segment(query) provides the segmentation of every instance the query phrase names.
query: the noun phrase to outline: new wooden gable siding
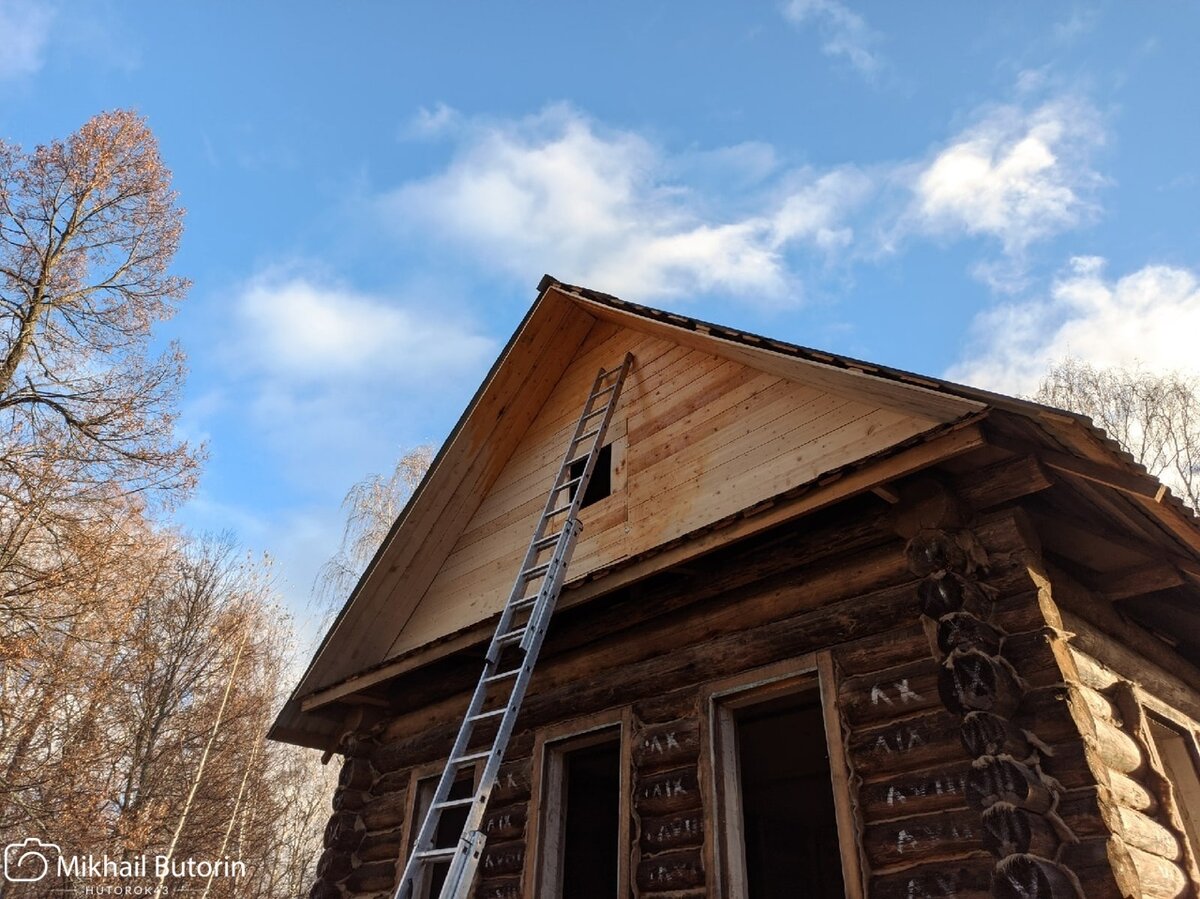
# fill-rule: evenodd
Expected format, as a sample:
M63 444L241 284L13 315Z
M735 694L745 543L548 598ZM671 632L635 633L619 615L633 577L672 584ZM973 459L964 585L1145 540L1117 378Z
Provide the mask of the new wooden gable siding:
M596 370L616 364L627 351L636 359L608 434L625 469L616 473L613 495L582 511L584 530L570 566L571 582L741 511L831 469L879 451L935 426L938 422L907 411L899 411L760 370L653 333L598 322L462 532L411 618L388 652L391 657L487 618L502 607Z
M406 520L433 519L419 535L401 527L394 540L381 549L380 565L371 569L356 596L355 612L336 624L312 669L320 668L320 681L302 683L303 693L334 683L387 657L387 647L407 620L421 596L520 439L596 320L583 314L568 301L550 303L531 314L489 382L484 385L472 413L431 474L428 486L403 513Z
M1045 879L1063 867L1079 880L1088 899L1162 893L1120 893L1108 855L1114 833L1097 805L1103 798L1080 727L1080 695L1065 664L1064 638L1048 616L1053 602L1020 516L1008 511L983 514L954 536L977 548L972 562L987 589L970 608L1005 638L999 648L980 629L976 651L996 652L1017 679L1016 692L961 691L936 653L948 644L963 649L968 631L940 631L918 593L921 580L887 509L863 499L802 525L793 523L748 548L733 547L658 579L637 595L568 611L552 628L486 819L489 839L476 897L529 898L530 823L540 811L531 803L536 734L598 713L624 709L632 723L634 846L630 846L638 895L692 899L721 895L714 849L715 805L707 684L829 649L854 817L854 844L844 848L861 860L865 895L871 899L1011 899L1021 894L994 877L998 861L1036 867L1037 899L1076 895ZM346 771L337 796L317 897L366 897L389 888L405 843L404 817L415 772L445 756L470 688L466 676L461 683L407 681L395 693L407 708L348 741ZM990 765L1002 764L1005 772L1035 771L1027 797L1002 777L1002 801L988 794ZM968 734L969 704L985 702L1008 729ZM967 746L985 753L982 767Z

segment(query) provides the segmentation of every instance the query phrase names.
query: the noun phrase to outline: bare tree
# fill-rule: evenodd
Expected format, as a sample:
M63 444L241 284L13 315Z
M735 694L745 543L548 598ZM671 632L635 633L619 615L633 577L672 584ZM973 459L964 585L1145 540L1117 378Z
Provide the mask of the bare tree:
M9 436L5 456L41 458L56 449L62 474L77 491L86 487L125 492L153 489L160 493L189 484L198 463L193 452L173 437L174 404L183 374L183 357L176 346L154 359L147 352L152 325L170 316L189 285L167 272L182 234L182 215L154 137L144 121L127 110L97 114L71 137L22 153L18 147L0 141L0 407Z
M434 454L431 446L421 445L403 452L389 475L372 474L353 485L347 493L342 504L346 517L341 543L335 555L323 565L318 575L315 593L327 616L331 613L331 607L347 596L378 549L431 463Z
M1138 368L1096 368L1078 360L1067 358L1051 367L1034 397L1037 401L1087 415L1194 509L1200 509L1200 379L1177 372L1158 374Z

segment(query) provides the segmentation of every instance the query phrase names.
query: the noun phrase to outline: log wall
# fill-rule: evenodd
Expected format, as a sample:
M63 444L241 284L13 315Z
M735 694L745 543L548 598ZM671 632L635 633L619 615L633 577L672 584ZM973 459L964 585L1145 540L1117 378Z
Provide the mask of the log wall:
M1186 857L1163 806L1162 785L1147 774L1146 751L1115 682L1103 684L1067 644L1035 541L1018 511L941 513L914 519L862 500L743 546L729 548L632 591L563 613L552 629L487 816L489 839L475 895L489 899L529 899L532 754L538 729L614 709L628 710L631 769L630 896L681 899L720 895L716 879L713 774L704 685L786 659L830 649L853 810L854 848L862 861L865 894L880 899L1041 899L1187 896ZM383 899L393 887L411 821L413 772L441 758L452 740L475 669L467 675L397 688L395 714L349 740L313 899Z

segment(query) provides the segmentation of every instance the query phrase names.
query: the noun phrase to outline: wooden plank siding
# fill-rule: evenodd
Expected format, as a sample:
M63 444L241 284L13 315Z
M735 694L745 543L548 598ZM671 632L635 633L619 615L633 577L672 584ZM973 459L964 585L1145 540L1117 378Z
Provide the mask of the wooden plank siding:
M908 410L897 410L767 372L642 330L600 321L592 330L459 536L408 622L388 650L391 657L453 633L497 612L503 604L592 379L599 368L617 363L626 351L634 354L635 362L608 435L619 451L614 493L583 511L584 531L571 565L571 582L729 516L832 469L879 451L940 423Z

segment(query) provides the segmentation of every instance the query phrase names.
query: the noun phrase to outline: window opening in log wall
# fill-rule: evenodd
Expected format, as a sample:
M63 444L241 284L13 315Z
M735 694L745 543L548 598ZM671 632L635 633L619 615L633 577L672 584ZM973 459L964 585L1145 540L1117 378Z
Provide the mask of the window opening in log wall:
M545 774L545 827L541 850L543 859L542 890L538 894L553 899L612 899L619 894L619 863L621 827L621 745L619 729L607 729L581 738L547 746Z
M845 894L831 774L820 695L811 683L800 689L761 698L741 697L718 705L718 737L724 781L723 814L726 836L727 896L743 899L781 899L801 894L812 899L841 899Z
M1172 725L1150 714L1148 719L1152 736L1164 773L1171 784L1180 816L1194 856L1200 857L1200 762L1197 758L1195 741Z
M434 848L449 848L457 845L469 813L469 807L445 809L441 814L435 835ZM409 852L428 811L439 779L435 776L418 781L418 799L415 810L415 818L411 825ZM430 873L417 899L436 899L439 895L449 871L449 862L435 862L427 868ZM462 799L473 796L475 784L475 771L469 768L451 787L448 799Z
M600 500L610 496L612 491L612 444L608 443L599 450L591 479L586 490L581 505L581 509L589 506ZM569 475L572 480L582 476L586 462L586 457L571 463ZM577 488L572 486L569 490L570 496L573 500Z

